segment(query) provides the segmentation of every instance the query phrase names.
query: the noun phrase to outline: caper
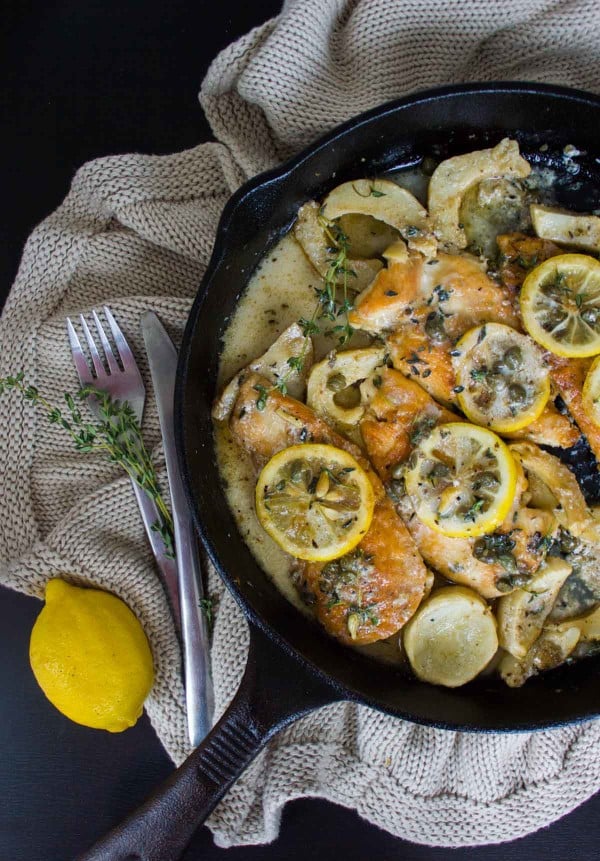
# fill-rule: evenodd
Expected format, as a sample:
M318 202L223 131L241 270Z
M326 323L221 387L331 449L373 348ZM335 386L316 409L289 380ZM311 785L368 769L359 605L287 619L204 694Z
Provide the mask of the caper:
M496 587L499 592L506 593L512 591L514 585L511 578L508 576L499 576L496 581Z
M498 561L502 566L507 573L514 576L518 573L518 570L515 558L512 554L502 554L498 556Z
M505 385L505 381L502 375L502 373L497 364L492 370L492 372L487 375L486 379L486 383L492 391L498 392L502 390Z
M560 548L561 552L567 554L572 552L576 549L578 542L576 538L572 535L568 531L561 529L559 538Z
M290 477L291 481L295 483L299 483L306 478L304 466L302 460L296 460L291 463L290 469Z
M400 503L406 495L405 481L400 479L398 480L392 480L387 486L388 493L393 502Z
M342 373L337 373L330 376L327 381L327 387L330 391L339 392L347 387L347 381L345 377Z
M450 471L449 467L445 464L438 461L433 467L430 473L429 472L429 477L438 478L444 478L450 476Z
M514 371L521 365L522 359L522 350L517 346L513 346L505 351L502 361L505 367L509 370Z
M473 486L474 490L486 489L491 490L495 490L499 484L499 479L491 472L483 472L474 479Z
M512 405L519 407L524 405L527 400L527 393L525 389L521 384L514 383L509 386L508 395Z
M599 312L597 308L586 308L581 314L581 319L586 323L591 326L595 326L598 322L599 316Z
M473 549L474 556L479 560L487 564L494 564L497 560L497 556L493 549L489 547L485 539L480 539L475 542Z

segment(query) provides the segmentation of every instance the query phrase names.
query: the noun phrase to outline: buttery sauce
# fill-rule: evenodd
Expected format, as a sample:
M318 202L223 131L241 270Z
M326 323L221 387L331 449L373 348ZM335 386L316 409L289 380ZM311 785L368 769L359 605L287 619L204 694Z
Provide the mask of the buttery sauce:
M224 337L219 369L219 387L225 385L235 373L264 352L288 326L302 317L311 318L315 303L314 287L319 286L320 279L292 235L286 235L260 263L239 301ZM217 456L228 501L241 534L261 567L268 573L285 597L305 614L310 612L300 598L290 578L291 557L281 550L261 527L255 514L254 499L256 470L249 455L233 441L228 426L223 423L215 428ZM320 359L328 349L325 345L315 343L316 355Z
M242 294L224 335L219 367L219 388L223 388L237 372L266 351L286 328L303 317L309 319L315 308L315 289L321 287L323 283L291 232L278 242L261 261ZM241 535L261 567L271 578L282 593L296 608L309 617L313 615L311 609L303 603L293 583L291 571L293 561L262 529L256 516L254 498L257 470L250 456L236 444L226 423L217 423L214 429L217 457L226 495ZM473 206L467 218L471 242L487 251L499 230L523 228L523 208L511 204L502 222L491 227L485 208ZM399 633L385 640L357 649L387 663L405 664ZM425 202L428 177L418 170L392 174L388 177L408 189ZM313 338L315 352L314 361L320 361L336 344L323 336ZM533 170L538 192L543 187L545 200L549 199L550 177ZM365 344L364 335L359 333L347 347Z

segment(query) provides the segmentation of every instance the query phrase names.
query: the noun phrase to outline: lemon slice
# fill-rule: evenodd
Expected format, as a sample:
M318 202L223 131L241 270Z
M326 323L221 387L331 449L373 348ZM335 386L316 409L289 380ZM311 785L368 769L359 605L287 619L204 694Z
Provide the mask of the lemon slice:
M258 479L255 496L257 517L262 526L283 550L300 559L311 561L328 561L342 556L351 551L363 538L371 523L374 506L373 488L367 474L350 454L333 446L322 444L303 444L289 447L276 454L264 467Z
M436 591L423 603L404 629L403 645L413 671L421 680L450 687L458 687L475 678L486 666L496 653L498 646L496 624L490 608L479 595L467 587L451 586Z
M594 258L583 254L566 254L550 258L532 270L524 281L520 296L520 308L525 327L531 336L545 348L562 357L588 357L600 353L600 262Z
M471 537L494 531L504 520L513 504L517 480L517 470L514 459L505 443L490 430L466 423L457 422L438 426L412 451L405 474L406 488L419 519L428 526L445 535L453 537Z
M453 353L453 365L458 385L457 397L460 408L471 421L501 433L521 430L539 417L544 410L550 394L550 383L549 372L545 365L542 352L532 339L503 324L488 323L469 330L458 343Z
M600 426L600 355L592 364L587 374L584 384L582 392L583 407L587 415L596 425Z

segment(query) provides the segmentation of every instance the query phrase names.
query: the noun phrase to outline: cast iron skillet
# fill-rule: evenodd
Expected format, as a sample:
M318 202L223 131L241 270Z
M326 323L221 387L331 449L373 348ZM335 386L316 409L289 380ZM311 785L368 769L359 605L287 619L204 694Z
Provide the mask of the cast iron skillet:
M503 83L445 88L414 95L379 107L339 127L284 166L251 181L234 195L223 213L213 255L191 313L181 349L177 398L179 449L189 497L200 533L213 561L247 617L250 629L250 649L246 671L233 703L209 736L147 804L82 857L86 859L138 859L162 861L179 858L190 838L236 778L277 731L310 710L338 699L353 700L415 722L443 728L482 732L536 729L580 721L600 714L600 656L531 680L522 689L511 689L490 677L456 690L426 685L342 647L302 616L281 595L257 565L238 532L219 479L213 443L210 411L215 392L221 335L253 270L265 251L289 229L301 204L347 179L376 175L395 167L416 165L427 154L440 158L495 144L505 135L517 138L525 155L556 169L562 182L560 197L564 205L588 211L600 208L600 149L596 140L600 126L600 98L583 92L540 85ZM566 456L583 483L589 498L600 498L600 481L588 450L582 445ZM571 143L587 154L577 159L579 174L572 173L561 156L564 145Z

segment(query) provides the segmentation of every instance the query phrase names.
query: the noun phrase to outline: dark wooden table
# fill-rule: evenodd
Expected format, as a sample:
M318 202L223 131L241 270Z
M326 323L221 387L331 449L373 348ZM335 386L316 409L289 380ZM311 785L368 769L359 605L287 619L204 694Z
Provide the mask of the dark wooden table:
M132 151L164 153L180 150L210 138L210 131L197 102L197 90L211 59L230 41L278 12L277 0L223 0L216 4L178 0L8 0L3 9L1 64L2 158L0 165L3 213L0 223L0 296L4 301L15 274L24 240L34 225L59 204L76 169L88 158ZM28 637L41 603L0 588L0 764L0 858L9 861L61 861L72 858L138 805L172 769L145 716L135 727L118 736L86 729L69 722L48 704L34 682L28 663ZM322 801L304 800L288 805L283 814L280 837L272 846L217 850L206 827L199 831L184 858L237 861L290 861L335 857L359 861L369 857L410 861L530 859L537 861L589 861L597 857L600 840L600 795L547 830L503 846L458 850L432 849L403 842L361 820L355 813Z

